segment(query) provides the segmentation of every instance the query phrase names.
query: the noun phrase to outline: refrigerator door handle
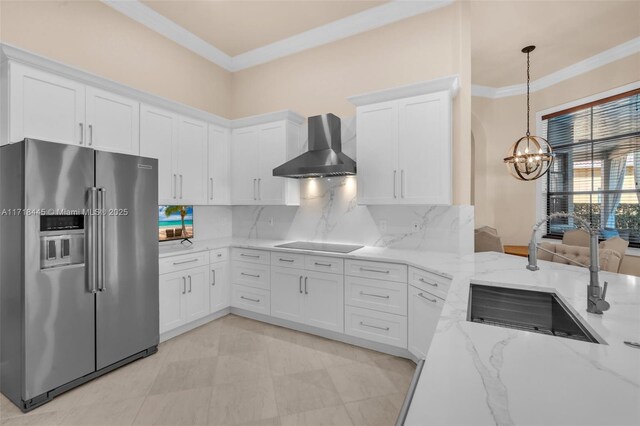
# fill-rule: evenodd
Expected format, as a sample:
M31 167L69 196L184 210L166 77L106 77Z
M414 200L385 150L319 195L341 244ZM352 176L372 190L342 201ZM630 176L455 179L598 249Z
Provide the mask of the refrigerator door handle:
M105 220L106 188L98 188L99 200L99 212L98 219L99 223L97 247L98 251L98 290L102 292L106 290L105 277L105 232L106 224Z
M89 212L87 224L87 258L86 262L88 287L91 293L97 293L97 279L96 275L97 271L96 265L97 261L96 256L96 239L97 225L96 220L97 198L97 188L93 187L88 189L89 195Z

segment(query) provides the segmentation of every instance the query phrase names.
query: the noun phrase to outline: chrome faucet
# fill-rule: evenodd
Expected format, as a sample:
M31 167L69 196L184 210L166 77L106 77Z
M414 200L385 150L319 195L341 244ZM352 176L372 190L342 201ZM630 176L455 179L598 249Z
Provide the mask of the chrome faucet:
M528 264L526 268L531 271L535 271L539 270L537 263L537 250L547 252L564 259L579 266L588 267L590 272L590 282L588 286L587 312L591 313L600 314L609 309L610 305L605 299L608 285L607 281L602 288L599 283L599 260L598 229L592 227L584 220L572 214L560 212L545 217L536 223L533 227L532 236L528 248ZM585 265L567 257L563 256L539 246L536 242L536 235L540 226L550 220L556 218L573 218L578 225L589 233L590 237L590 265Z

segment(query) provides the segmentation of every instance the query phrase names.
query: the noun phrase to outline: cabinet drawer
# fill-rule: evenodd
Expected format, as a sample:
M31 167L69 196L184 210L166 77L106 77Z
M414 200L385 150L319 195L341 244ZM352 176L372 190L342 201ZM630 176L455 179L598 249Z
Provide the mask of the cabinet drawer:
M422 290L426 291L443 299L446 299L451 284L451 280L442 276L413 267L409 267L409 284L414 286Z
M407 317L355 307L345 306L345 333L354 336L403 348L407 348Z
M346 260L346 275L356 276L407 283L407 266L398 264L368 261L352 260Z
M258 289L241 285L233 285L233 293L232 306L243 309L263 314L270 315L270 292L266 290Z
M384 281L367 278L346 276L345 279L345 304L357 307L367 308L399 315L406 315L407 311L407 285L403 283Z
M317 256L307 255L305 261L306 269L316 271L322 272L326 272L338 274L342 274L344 270L344 260L332 257L322 256Z
M202 252L200 253L195 253L187 255L179 255L160 259L159 266L159 273L162 274L168 273L176 271L208 265L208 256L207 252Z
M213 263L227 261L229 257L229 252L227 248L225 248L221 249L211 250L209 253L209 263Z
M232 259L245 262L250 262L264 264L270 264L270 252L262 250L233 248L232 251Z
M260 288L267 290L270 290L270 265L265 265L234 261L232 268L232 284L239 284L251 287Z
M282 252L284 253L276 252L271 252L271 264L275 266L279 266L291 268L304 269L305 267L305 256L301 254Z

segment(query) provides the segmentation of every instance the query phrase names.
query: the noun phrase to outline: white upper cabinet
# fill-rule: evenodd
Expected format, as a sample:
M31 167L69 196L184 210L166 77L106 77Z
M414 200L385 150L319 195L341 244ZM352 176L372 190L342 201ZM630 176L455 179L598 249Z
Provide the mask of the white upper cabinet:
M208 147L208 204L213 205L230 205L230 187L231 183L230 174L230 133L229 129L214 125L209 125L208 140L209 138Z
M160 204L176 204L176 194L177 176L174 172L177 166L174 162L176 157L173 153L174 148L177 144L178 136L178 116L174 113L157 108L142 103L140 110L141 117L140 130L140 155L158 159L158 179L159 189L158 196Z
M99 150L130 154L139 154L139 103L130 99L108 92L91 87L86 87L86 134L87 146Z
M18 142L25 138L33 138L54 142L78 145L107 151L139 155L139 103L128 98L19 64L11 62L9 66L9 140L4 142Z
M179 121L178 139L177 150L177 164L178 186L177 191L180 204L189 204L200 205L207 204L207 178L208 172L207 143L207 123L189 118L180 116Z
M299 205L299 189L297 180L293 179L273 176L273 169L297 155L300 141L300 125L289 120L278 120L274 121L240 128L232 130L231 157L231 202L236 205Z
M247 128L237 129L232 132L231 157L231 200L233 204L242 205L257 204L257 180L259 159L258 158L258 138L259 130L256 126Z
M17 63L9 63L9 133L8 140L2 143L11 143L18 142L26 138L31 138L69 144L84 145L85 141L85 88L83 84L34 69L29 68Z
M457 78L453 77L407 87L349 98L357 107L357 130L358 204L419 204L448 205L452 203L452 117L451 112L452 96L457 89ZM416 92L415 96L407 95Z
M207 204L207 179L208 171L207 142L208 126L205 122L181 116L165 110L142 104L140 108L141 113L140 134L140 155L158 159L159 204L202 205Z
M398 173L398 136L397 131L398 111L397 102L386 102L358 108L357 121L357 131L358 155L357 159L358 201L363 204L383 204L398 200L397 187Z

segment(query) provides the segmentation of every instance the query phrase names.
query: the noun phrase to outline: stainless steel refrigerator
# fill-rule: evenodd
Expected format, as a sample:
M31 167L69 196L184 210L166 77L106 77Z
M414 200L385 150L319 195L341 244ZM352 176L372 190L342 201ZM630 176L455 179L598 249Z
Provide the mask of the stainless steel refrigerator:
M0 391L23 410L27 411L47 402L59 394L118 367L156 352L159 339L157 185L157 160L143 157L98 151L88 148L27 139L23 142L2 146L0 153Z

